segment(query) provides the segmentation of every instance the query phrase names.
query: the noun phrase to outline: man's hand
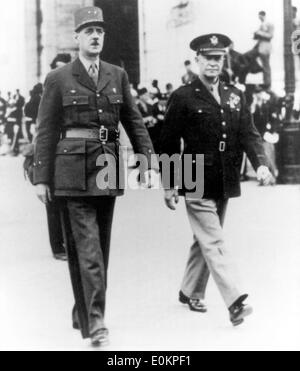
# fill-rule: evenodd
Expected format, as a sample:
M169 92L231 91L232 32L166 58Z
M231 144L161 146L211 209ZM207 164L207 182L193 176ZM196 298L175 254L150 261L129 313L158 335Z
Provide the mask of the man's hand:
M260 185L264 186L273 185L275 182L275 180L267 166L260 166L257 171L257 180L259 181Z
M176 210L176 206L175 205L179 203L179 197L178 190L176 189L172 189L170 190L165 190L165 200L166 206L170 209L174 211Z
M51 193L50 188L48 185L44 184L40 184L35 187L36 188L36 192L37 196L41 202L45 204L46 205L51 202L52 202L52 197Z

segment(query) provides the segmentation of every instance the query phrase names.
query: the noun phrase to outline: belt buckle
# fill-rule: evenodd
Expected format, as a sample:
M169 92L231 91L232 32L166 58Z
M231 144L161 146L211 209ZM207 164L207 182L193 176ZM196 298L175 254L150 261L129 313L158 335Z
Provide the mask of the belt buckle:
M103 126L102 125L99 131L100 137L100 141L104 143L106 143L108 140L108 129Z
M225 152L226 148L226 142L222 141L221 141L219 145L219 151L221 152Z

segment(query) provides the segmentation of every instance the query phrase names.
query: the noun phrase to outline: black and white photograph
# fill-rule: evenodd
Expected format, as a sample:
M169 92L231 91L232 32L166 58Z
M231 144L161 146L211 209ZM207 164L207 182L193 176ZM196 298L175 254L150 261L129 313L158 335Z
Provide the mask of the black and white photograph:
M300 0L2 0L0 7L0 351L101 352L100 365L111 367L191 367L199 364L193 356L199 352L272 351L300 351Z

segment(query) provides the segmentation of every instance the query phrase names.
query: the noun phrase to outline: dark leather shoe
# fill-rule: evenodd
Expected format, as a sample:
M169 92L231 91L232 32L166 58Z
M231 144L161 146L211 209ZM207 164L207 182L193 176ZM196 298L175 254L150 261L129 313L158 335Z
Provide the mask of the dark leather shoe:
M180 290L179 297L179 301L183 304L189 305L190 310L194 312L205 313L207 313L207 308L203 300L199 299L192 299L183 294L182 290L181 292Z
M67 261L67 255L65 253L61 253L59 254L54 254L54 258L59 261Z
M109 345L109 331L106 329L102 329L98 331L91 337L91 343L93 347L101 347Z
M233 305L230 309L230 320L232 323L234 327L236 327L244 323L244 319L249 316L253 313L253 309L251 306L243 304L238 304L240 305Z

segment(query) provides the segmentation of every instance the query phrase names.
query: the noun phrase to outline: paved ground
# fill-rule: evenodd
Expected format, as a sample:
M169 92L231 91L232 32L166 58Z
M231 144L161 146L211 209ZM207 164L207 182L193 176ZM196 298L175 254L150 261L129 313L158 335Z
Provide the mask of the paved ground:
M234 329L230 325L227 312L213 282L210 282L207 300L210 312L206 315L193 314L177 302L177 293L191 241L191 234L182 202L175 214L164 208L160 191L142 191L130 192L118 202L114 226L109 285L107 323L111 332L111 345L108 350L300 350L300 236L299 227L300 205L300 186L290 186L271 188L258 188L255 183L246 183L243 187L243 198L231 201L226 226L227 241L239 266L244 285L251 295L250 300L255 309L255 313L244 326ZM82 341L79 335L71 327L70 312L73 302L66 263L53 261L48 243L44 208L36 199L32 187L24 182L21 167L21 159L0 158L0 349L13 350L91 350L88 341Z

